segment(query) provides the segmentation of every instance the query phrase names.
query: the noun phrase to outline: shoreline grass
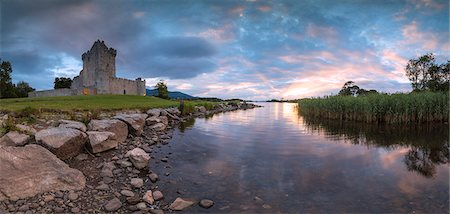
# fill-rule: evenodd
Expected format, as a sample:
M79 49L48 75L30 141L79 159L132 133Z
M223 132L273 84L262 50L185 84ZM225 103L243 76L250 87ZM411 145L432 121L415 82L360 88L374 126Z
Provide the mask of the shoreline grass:
M357 121L371 123L404 124L416 123L445 122L449 122L449 94L441 92L423 92L419 93L399 94L374 94L356 97L350 96L331 96L320 98L313 98L303 99L298 102L300 113L311 117L332 119L346 121Z

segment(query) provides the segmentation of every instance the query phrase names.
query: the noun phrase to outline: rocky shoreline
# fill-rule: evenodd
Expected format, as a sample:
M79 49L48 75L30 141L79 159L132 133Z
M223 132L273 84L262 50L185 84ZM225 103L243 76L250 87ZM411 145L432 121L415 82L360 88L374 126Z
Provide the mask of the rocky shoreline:
M121 112L112 117L89 120L87 124L76 121L68 120L59 120L55 122L41 121L42 123L30 126L19 124L15 125L15 131L11 131L0 138L0 213L102 213L106 212L123 213L160 213L184 210L191 206L200 206L206 209L214 205L213 201L203 198L192 199L187 196L179 197L172 201L165 201L164 189L158 189L158 183L165 179L169 174L159 175L152 171L152 162L166 162L171 158L170 153L156 161L154 155L164 146L170 147L170 141L174 128L182 121L196 117L203 117L217 113L242 109L247 109L259 107L253 104L241 103L219 104L213 109L208 111L204 106L195 106L195 113L183 116L177 108L163 109L151 109L144 113L140 112ZM9 116L4 114L0 119L0 125Z

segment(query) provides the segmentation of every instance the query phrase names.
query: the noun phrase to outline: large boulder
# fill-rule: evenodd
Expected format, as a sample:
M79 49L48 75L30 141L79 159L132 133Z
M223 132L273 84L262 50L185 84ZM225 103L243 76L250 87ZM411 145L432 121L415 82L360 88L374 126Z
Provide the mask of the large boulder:
M130 133L136 136L140 136L142 134L144 126L145 126L145 121L148 115L146 114L120 114L114 117L114 119L116 119L120 120L124 122L128 125Z
M78 190L85 188L85 177L80 171L71 168L49 151L38 145L33 144L22 147L0 147L0 201L7 199L14 200L33 196L40 193L55 191Z
M123 143L126 139L128 135L128 128L127 124L119 120L114 119L110 120L111 119L107 119L103 120L91 120L89 124L88 125L88 129L91 131L105 131L115 133L117 142L119 143Z
M85 124L77 121L65 120L60 120L60 124L59 127L68 128L78 129L79 130L83 132L86 132L87 128Z
M84 133L76 129L56 127L57 128L53 128L42 130L36 133L35 138L37 142L45 147L53 153L59 158L63 160L71 158L76 156L81 153L83 149L87 139L87 135Z
M149 154L148 154L143 150L139 148L135 148L135 149L128 151L125 156L129 158L134 166L138 169L142 169L148 166L148 165L150 158Z
M31 137L29 135L20 133L15 131L10 131L12 132L9 132L5 135L0 138L0 147L3 146L22 146L26 144L30 141Z
M88 131L87 134L88 134L89 142L88 144L90 149L92 153L97 153L105 151L117 147L119 143L118 142L116 138L116 134L112 132L102 131L104 132L94 131Z
M181 113L179 109L177 108L169 108L165 110L167 111L165 112L167 112L173 115L181 115Z
M195 106L196 113L197 112L202 113L206 113L207 110L206 109L204 106Z

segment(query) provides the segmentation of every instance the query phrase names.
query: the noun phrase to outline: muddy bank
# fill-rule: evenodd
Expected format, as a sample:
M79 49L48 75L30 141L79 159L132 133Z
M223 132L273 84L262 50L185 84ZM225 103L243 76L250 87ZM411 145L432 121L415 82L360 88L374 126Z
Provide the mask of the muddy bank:
M158 187L158 182L167 182L171 172L156 174L151 170L155 163L167 163L173 155L169 152L163 155L159 155L163 147L170 148L170 141L173 129L179 122L195 117L200 117L221 112L258 107L252 104L232 104L219 106L211 110L207 110L201 107L196 107L196 112L184 117L177 109L152 109L144 113L138 112L131 113L127 112L118 113L114 116L90 121L86 124L66 120L50 121L42 121L30 126L20 125L0 139L0 151L11 155L11 159L4 158L0 160L0 164L13 166L7 169L3 167L0 171L8 170L14 173L0 173L0 213L101 213L105 212L124 213L161 213L187 209L191 206L199 206L207 208L215 203L205 198L191 198L187 195L181 195L173 201L166 200L165 190ZM28 151L26 166L14 163L14 159L23 149ZM33 155L36 149L51 157L54 162L43 160L39 162ZM31 190L24 194L20 188L9 188L15 186L19 187L32 181ZM52 183L43 188L48 175L52 175ZM73 170L73 174L63 173L54 173L62 169ZM57 160L61 162L58 166L51 165ZM168 171L173 170L167 164ZM29 176L32 172L35 176ZM77 175L76 171L82 172ZM3 115L2 119L8 117Z

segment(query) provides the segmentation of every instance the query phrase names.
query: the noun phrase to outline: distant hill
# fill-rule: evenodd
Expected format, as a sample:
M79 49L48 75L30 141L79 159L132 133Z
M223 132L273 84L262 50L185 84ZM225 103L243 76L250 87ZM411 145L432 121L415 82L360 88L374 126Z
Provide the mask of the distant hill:
M176 91L174 92L170 92L169 90L169 97L172 99L195 99L198 98L181 92ZM149 96L156 96L158 95L158 91L155 89L146 89L146 95Z

